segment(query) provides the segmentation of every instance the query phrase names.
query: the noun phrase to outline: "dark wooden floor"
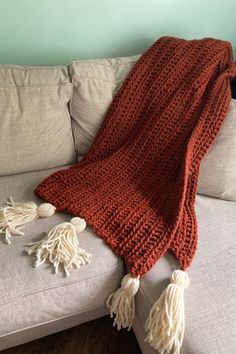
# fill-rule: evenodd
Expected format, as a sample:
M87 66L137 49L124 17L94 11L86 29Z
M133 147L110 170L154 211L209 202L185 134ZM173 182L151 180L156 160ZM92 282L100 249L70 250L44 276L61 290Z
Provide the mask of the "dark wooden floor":
M124 330L118 332L112 325L112 321L108 316L100 319L86 323L68 330L58 333L52 335L17 347L11 348L1 352L1 354L141 354L137 341L133 332Z

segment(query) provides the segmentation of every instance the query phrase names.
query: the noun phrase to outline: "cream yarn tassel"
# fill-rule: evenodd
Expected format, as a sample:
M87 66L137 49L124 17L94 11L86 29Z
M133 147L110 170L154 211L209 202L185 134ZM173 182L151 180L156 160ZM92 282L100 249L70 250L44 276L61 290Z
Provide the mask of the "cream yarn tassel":
M146 339L154 349L158 350L160 354L170 353L179 354L181 346L183 341L185 325L184 300L184 289L188 287L190 283L187 273L180 270L176 270L172 273L171 280L171 284L165 289L157 302L155 303L150 311L149 317L145 324L145 329L148 333Z
M117 325L117 329L126 328L131 329L132 323L135 313L135 304L134 297L137 292L139 288L140 282L139 278L136 278L129 274L124 276L121 282L121 288L112 293L108 298L107 302L107 306L110 310L111 319L115 316L113 326Z
M77 269L82 265L90 262L90 258L92 255L88 253L83 249L78 247L78 239L76 233L82 232L86 227L86 223L84 219L78 217L74 217L69 222L65 222L60 224L56 226L49 232L45 238L39 241L29 244L29 247L26 248L26 252L30 255L34 253L36 254L36 261L35 266L38 266L43 263L48 259L54 266L55 270L57 274L59 265L63 264L66 275L69 276L70 271L74 265Z
M38 206L33 202L17 203L12 200L12 198L9 198L9 202L5 202L7 206L0 208L0 234L5 234L5 239L6 243L10 244L11 243L10 239L12 234L13 235L21 236L25 234L20 230L20 226L24 224L40 217L45 217L50 216L54 214L56 209L53 205L48 203L44 203Z

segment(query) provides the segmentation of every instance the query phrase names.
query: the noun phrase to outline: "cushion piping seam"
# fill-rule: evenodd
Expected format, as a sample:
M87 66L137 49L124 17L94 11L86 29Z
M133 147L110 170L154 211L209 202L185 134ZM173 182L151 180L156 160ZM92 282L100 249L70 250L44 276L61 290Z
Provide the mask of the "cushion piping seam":
M82 79L85 80L97 80L109 83L116 85L117 85L124 82L125 78L121 81L117 82L118 81L105 80L98 77L85 77L78 75L78 79L73 81L78 81ZM74 82L73 86L77 88L77 84L79 83L75 82ZM114 77L115 79L115 76L113 72Z
M54 319L48 321L42 322L39 324L32 326L25 327L24 329L14 331L7 333L9 334L4 335L0 335L0 338L3 338L8 336L14 334L25 331L29 329L37 327L51 323L64 319L68 318L72 316L81 315L79 314L89 312L95 309L104 307L105 304L101 304L101 305L95 307L95 306L88 309L88 311L81 312L83 311L73 313L68 315L57 318L56 320Z
M29 297L35 294L39 294L44 292L54 290L59 288L63 288L67 286L74 285L80 283L81 283L81 281L75 281L67 284L63 284L52 287L45 288L42 290L35 291L29 292L25 294L18 296L9 300L9 301L1 303L0 304L1 307L14 302L15 301L19 299L21 299ZM107 271L94 275L82 280L82 282L86 281L87 281L96 277L97 278L98 276L102 276L105 274L109 273L114 269L118 268L122 263L121 258L118 258L118 259L115 265Z
M133 59L129 61L125 61L125 60L120 63L119 63L112 65L111 63L111 65L103 63L96 62L96 59L94 60L86 60L72 61L70 65L69 63L69 67L75 64L90 63L97 65L104 66L111 68L113 68L126 64L132 63L136 63L138 61L138 57L137 59ZM97 60L103 60L102 58L98 58ZM114 58L109 58L112 59ZM139 56L138 54L137 56ZM73 77L73 74L72 75Z
M49 87L64 86L68 84L72 84L70 80L63 82L50 83L46 84L35 84L31 85L30 83L27 85L0 85L0 89L6 88L9 89L26 88L39 88L44 87L42 88Z

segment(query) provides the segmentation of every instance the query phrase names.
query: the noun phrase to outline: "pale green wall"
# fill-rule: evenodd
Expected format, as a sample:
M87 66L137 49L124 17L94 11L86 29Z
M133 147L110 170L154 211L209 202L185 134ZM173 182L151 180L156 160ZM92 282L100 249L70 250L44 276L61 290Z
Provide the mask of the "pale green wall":
M236 0L0 0L0 63L11 63L27 65L46 65L63 64L73 59L108 56L122 56L140 53L146 49L155 39L163 35L171 35L189 38L197 38L209 36L226 39L232 42L236 53Z

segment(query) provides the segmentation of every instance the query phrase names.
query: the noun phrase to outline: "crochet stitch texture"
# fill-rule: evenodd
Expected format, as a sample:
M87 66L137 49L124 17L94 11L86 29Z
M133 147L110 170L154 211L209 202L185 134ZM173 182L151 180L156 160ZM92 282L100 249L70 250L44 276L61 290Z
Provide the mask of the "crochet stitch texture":
M197 224L194 206L200 163L220 128L227 113L231 97L230 80L236 73L231 46L228 42L212 39L194 40L190 41L169 37L163 37L154 43L139 60L127 78L113 101L94 143L81 162L68 169L59 171L45 179L35 190L36 195L51 203L60 211L65 211L84 218L95 231L120 256L124 258L133 276L143 276L168 249L178 258L182 271L189 267L197 246Z

